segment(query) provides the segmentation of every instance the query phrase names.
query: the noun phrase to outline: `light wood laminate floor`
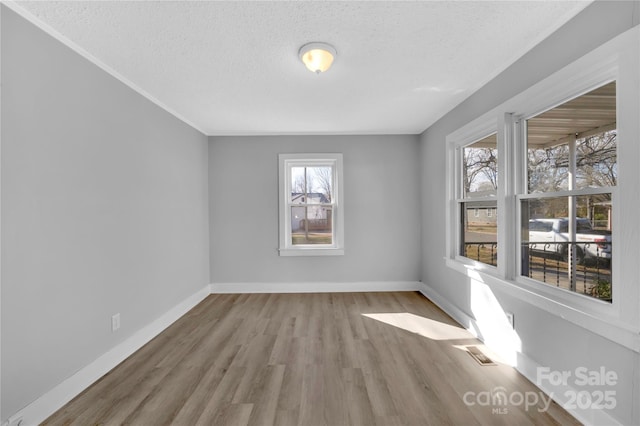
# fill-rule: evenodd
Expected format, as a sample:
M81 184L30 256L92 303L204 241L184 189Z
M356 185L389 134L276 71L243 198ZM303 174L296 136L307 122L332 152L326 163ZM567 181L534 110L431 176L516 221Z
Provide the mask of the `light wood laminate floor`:
M505 365L481 366L457 345L480 344L449 317L418 292L389 293L276 294L211 295L187 314L45 421L46 425L256 425L451 425L579 424L555 403L541 413L541 407L468 405L462 399L468 391L467 401L477 401L470 396L504 387L506 393L540 391L512 368Z

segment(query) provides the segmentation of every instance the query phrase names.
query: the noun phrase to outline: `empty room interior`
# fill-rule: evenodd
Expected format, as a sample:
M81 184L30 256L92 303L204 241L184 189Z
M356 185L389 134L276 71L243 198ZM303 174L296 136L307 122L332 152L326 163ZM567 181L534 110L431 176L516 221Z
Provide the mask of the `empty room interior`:
M640 425L640 70L640 1L553 1L283 2L219 1L2 2L0 6L0 426L118 424L147 425L312 425L539 424Z

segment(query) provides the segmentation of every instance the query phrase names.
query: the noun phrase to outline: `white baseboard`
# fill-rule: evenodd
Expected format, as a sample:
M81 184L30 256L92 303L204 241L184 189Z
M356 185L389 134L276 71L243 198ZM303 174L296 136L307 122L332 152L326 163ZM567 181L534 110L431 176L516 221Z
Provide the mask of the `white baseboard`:
M478 327L474 318L473 318L458 308L443 297L440 294L424 283L420 283L419 291L426 297L466 329L475 337L481 339L482 336L477 334Z
M58 385L18 412L11 416L10 420L22 418L21 426L37 425L43 421L68 402L160 333L194 307L210 294L210 286L208 285L201 290L181 302L160 317L138 331L134 334Z
M565 408L569 399L565 396L567 392L576 392L580 391L568 386L562 386L552 387L539 382L538 377L538 368L542 367L541 365L524 354L518 352L517 357L517 362L514 368L535 385L544 393L549 396L579 421L586 425L620 425L620 422L608 414L607 410L596 409ZM482 340L482 336L478 335L477 331L479 327L476 320L455 306L426 284L421 283L420 292L454 319L480 340ZM497 348L493 348L487 342L487 348L497 350Z
M231 283L211 283L211 293L317 293L340 292L366 292L411 291L419 291L422 287L422 283L415 281L372 281L368 282L301 282L281 283L273 282Z

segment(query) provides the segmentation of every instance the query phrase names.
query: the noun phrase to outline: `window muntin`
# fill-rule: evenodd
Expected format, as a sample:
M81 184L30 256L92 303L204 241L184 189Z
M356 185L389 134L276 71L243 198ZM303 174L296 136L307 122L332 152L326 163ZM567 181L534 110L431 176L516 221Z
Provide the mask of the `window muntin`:
M612 300L612 276L611 272L612 246L612 195L617 178L616 82L611 82L532 118L526 120L527 195L520 196L521 226L521 275L544 283L608 301ZM552 224L550 231L540 230L540 223Z
M280 255L329 255L343 254L342 219L343 212L341 198L342 154L281 154L279 158L280 166Z
M462 170L463 198L475 197L492 196L496 196L498 175L497 164L497 144L496 133L475 142L462 148Z
M497 233L497 208L496 193L498 188L497 149L496 133L461 147L460 153L461 173L460 181L461 185L460 192L462 196L458 199L460 223L459 233L460 237L458 255L492 266L497 266L497 254L498 250Z

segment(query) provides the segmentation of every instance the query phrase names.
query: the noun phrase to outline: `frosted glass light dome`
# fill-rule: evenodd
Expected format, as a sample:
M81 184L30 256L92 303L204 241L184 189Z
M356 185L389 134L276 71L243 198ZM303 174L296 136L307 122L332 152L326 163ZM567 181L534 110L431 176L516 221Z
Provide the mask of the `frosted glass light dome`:
M334 47L328 44L320 42L312 42L314 43L309 43L302 46L299 51L299 56L302 61L309 70L318 74L327 71L331 66L337 53Z

